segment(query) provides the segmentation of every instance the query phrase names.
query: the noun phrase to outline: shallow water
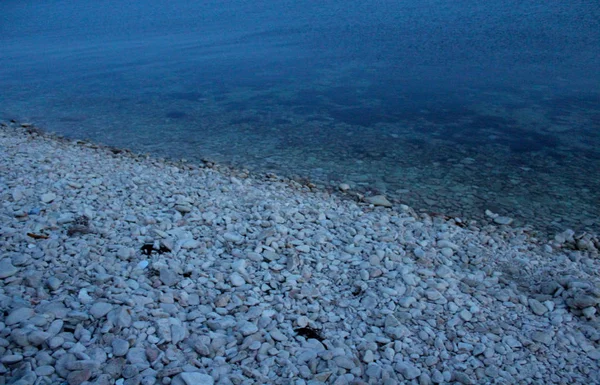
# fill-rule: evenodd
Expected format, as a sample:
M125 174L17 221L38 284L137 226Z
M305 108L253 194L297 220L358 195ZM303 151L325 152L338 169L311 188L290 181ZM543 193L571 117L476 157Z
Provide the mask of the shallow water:
M487 209L516 218L518 224L530 224L549 233L563 228L598 232L600 224L600 5L586 0L550 5L534 1L474 0L457 3L438 0L394 2L318 1L151 1L129 4L116 1L6 1L0 2L0 118L28 119L44 128L72 137L86 138L164 156L191 159L209 158L263 172L269 171L308 178L321 183L349 182L355 188L384 193L422 210L479 219Z

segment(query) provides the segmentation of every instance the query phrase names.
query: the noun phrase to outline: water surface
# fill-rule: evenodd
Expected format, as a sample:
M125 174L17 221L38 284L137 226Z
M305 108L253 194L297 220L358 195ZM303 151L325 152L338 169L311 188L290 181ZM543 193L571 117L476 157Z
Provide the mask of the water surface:
M62 0L31 1L6 0L0 3L0 118L26 119L52 131L164 156L194 160L209 158L263 172L272 171L328 184L347 182L358 189L384 193L421 210L479 219L487 209L516 218L518 224L530 224L549 233L566 228L599 232L600 222L600 4L591 1L545 2L526 0L467 0L463 1L419 0L367 2L353 1L158 1L132 2L89 0L82 3Z

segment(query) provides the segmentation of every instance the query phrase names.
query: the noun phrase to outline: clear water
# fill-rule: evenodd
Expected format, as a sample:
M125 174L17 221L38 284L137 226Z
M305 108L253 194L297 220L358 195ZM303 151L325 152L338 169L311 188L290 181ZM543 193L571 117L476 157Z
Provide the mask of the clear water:
M89 139L163 156L191 159L210 158L261 172L272 171L328 184L347 182L357 189L383 193L422 210L479 219L487 209L516 218L517 224L530 224L539 230L551 232L566 228L598 232L600 220L600 3L593 1L545 2L529 0L418 0L395 1L198 1L186 0L127 2L112 0L63 1L3 0L0 4L0 118L26 120L66 136Z

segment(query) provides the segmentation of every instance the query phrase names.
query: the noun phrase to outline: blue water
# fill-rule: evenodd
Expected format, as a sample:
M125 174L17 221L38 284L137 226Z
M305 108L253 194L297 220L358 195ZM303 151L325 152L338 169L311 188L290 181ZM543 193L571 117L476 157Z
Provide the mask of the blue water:
M596 232L600 225L600 66L600 3L588 0L558 1L509 0L307 1L124 1L4 0L0 4L0 118L26 120L66 136L90 139L157 155L194 160L209 158L262 172L273 171L326 184L349 182L355 188L374 193L382 192L424 210L479 219L486 208L515 217L520 222L553 231L567 227Z

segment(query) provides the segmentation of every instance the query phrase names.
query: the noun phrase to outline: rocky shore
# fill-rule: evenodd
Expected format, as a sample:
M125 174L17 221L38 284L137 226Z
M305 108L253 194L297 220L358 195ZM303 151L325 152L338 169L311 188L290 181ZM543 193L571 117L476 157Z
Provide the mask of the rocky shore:
M600 264L598 235L562 232L549 242L533 238L526 229L511 227L508 220L482 225L470 220L417 214L410 207L378 198L359 199L350 191L323 191L272 175L260 176L207 163L199 165L160 160L94 144L55 138L27 125L5 122L0 131L0 384L171 384L175 385L238 384L574 384L600 383Z

